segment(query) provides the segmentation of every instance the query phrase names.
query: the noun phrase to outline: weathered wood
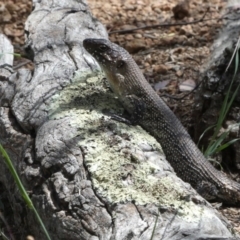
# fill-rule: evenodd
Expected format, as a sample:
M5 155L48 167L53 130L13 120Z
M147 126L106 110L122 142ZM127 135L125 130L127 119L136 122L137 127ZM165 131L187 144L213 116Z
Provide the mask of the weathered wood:
M10 42L4 35L0 34L0 84L0 100L1 106L8 106L9 104L9 99L11 99L13 95L14 91L14 82L12 77L10 80L10 76L11 76L13 72L12 68L13 62L13 47Z
M53 239L150 239L154 230L154 239L190 239L220 237L228 239L231 235L228 224L220 214L216 211L189 186L177 177L163 155L159 143L138 126L128 126L111 120L106 112L120 113L122 109L117 100L107 85L94 59L83 50L82 43L83 39L89 37L107 38L106 30L97 20L92 18L85 1L35 1L34 10L26 23L26 38L27 46L35 65L34 72L20 70L7 76L5 80L10 86L12 76L17 76L14 88L14 94L10 94L6 97L8 105L1 103L0 114L0 140L10 155L46 226ZM35 235L37 239L45 239L31 212L19 209L19 194L11 182L9 198L14 208L14 219L21 230L21 238L27 233ZM0 166L0 180L4 186L9 187L9 174L4 165ZM7 90L1 87L2 92Z

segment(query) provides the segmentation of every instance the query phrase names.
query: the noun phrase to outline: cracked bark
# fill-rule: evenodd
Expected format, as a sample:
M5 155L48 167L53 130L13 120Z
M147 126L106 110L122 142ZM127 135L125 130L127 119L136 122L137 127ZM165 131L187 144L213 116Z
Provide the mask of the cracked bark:
M106 110L118 113L123 110L105 81L95 61L83 49L82 42L86 37L107 38L107 33L103 26L92 17L84 1L43 1L34 2L34 10L26 22L26 38L27 48L34 61L35 67L33 73L26 69L19 69L16 73L12 69L12 55L5 55L0 60L1 91L0 106L0 141L9 154L22 180L53 239L150 239L155 225L154 239L190 239L218 237L230 239L229 223L216 211L187 184L178 179L163 155L159 144L138 126L129 126L115 122L102 113ZM18 239L23 239L28 234L32 234L38 239L45 239L33 215L25 206L20 197L5 165L0 165L0 185L13 209L11 220L19 227ZM11 45L2 34L0 35L1 46L13 53Z

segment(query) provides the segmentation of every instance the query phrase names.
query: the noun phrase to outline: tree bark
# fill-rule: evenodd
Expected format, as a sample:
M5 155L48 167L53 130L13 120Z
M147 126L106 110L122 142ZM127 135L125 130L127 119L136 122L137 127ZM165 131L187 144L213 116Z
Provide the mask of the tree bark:
M177 239L224 238L228 239L232 236L229 230L230 226L223 217L192 189L190 185L181 181L176 175L164 156L158 142L138 126L129 126L114 121L105 113L110 112L119 114L123 110L110 89L94 59L83 49L82 42L86 37L107 38L106 30L91 14L85 1L43 1L34 2L34 9L26 23L26 43L28 52L35 65L33 73L27 69L21 69L16 72L12 70L12 55L4 54L0 61L1 90L0 107L0 141L10 156L46 226L53 239L117 239L150 239L153 233L155 239ZM19 239L23 239L28 234L32 234L38 239L45 239L39 225L31 212L20 199L19 193L4 163L0 166L0 173L1 186L13 208L12 217L19 230ZM1 35L0 39L5 51L13 51L11 44Z

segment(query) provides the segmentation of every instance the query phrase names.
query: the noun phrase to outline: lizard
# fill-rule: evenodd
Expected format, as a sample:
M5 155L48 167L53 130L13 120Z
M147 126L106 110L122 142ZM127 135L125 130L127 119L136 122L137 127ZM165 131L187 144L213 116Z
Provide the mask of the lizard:
M240 205L240 184L229 178L222 172L217 170L204 156L193 141L188 133L179 120L166 104L154 90L145 78L139 67L128 52L124 48L106 39L88 38L83 41L84 47L96 60L105 74L111 88L118 98L128 113L135 119L139 125L156 138L156 140L160 143L167 160L171 165L176 173L183 181L187 182L201 195L208 200L217 200L227 204Z

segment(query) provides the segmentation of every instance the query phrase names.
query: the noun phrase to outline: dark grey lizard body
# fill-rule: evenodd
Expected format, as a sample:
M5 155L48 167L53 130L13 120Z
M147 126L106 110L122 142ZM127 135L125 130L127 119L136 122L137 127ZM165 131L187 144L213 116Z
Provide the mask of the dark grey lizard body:
M202 195L208 199L220 199L224 202L234 204L240 204L240 184L228 178L221 172L215 169L204 157L180 122L174 114L152 88L146 80L137 65L128 52L119 46L104 39L85 39L83 43L85 48L97 61L105 73L113 91L115 92L126 109L130 114L138 118L138 123L158 140L162 147L167 159L170 163L179 177L190 184Z

